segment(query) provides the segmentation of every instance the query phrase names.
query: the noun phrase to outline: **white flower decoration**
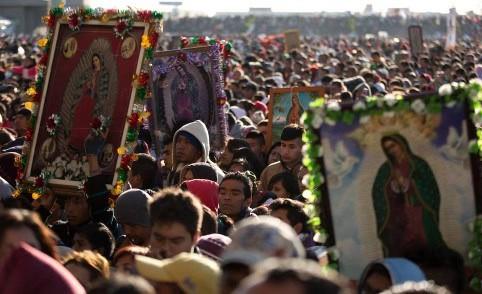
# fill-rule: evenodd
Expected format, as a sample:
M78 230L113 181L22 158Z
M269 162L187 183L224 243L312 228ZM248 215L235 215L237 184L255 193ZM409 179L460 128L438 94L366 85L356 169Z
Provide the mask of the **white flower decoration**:
M359 100L359 101L356 102L353 106L353 110L355 111L364 110L366 109L366 105L364 101Z
M469 81L469 84L479 85L482 86L482 79L476 78L472 79Z
M303 176L302 180L302 184L304 187L308 187L309 183L309 179L310 175L309 174L305 174L307 175ZM304 196L304 195L305 191L309 191L307 190L306 189L303 193L303 197L305 197L306 199L308 198ZM310 193L311 195L311 192Z
M451 83L452 88L454 89L458 89L459 87L459 83L458 83L454 81L454 82Z
M307 144L303 144L302 151L303 154L306 154L308 150L308 145Z
M387 106L392 107L397 103L397 97L396 99L395 95L391 94L386 94L388 95L385 95L384 99Z
M442 96L448 96L452 94L453 92L452 86L449 84L443 84L439 89L439 95Z
M313 128L318 129L320 128L323 123L323 119L321 115L314 114L313 121L312 119L311 125Z
M325 243L328 237L328 235L324 232L317 232L313 238L314 241L320 243Z
M332 102L328 102L327 107L328 110L333 111L340 111L341 109L341 107L339 103L335 101L330 101Z
M370 120L370 116L366 115L365 116L361 116L360 119L360 123L363 124L368 123Z
M418 99L411 103L411 109L418 114L421 114L425 112L426 106L424 102L420 99Z
M313 195L311 191L307 189L305 190L304 190L302 194L303 198L304 198L308 200L312 200L311 199ZM303 183L306 187L308 184L305 185L304 183ZM303 180L304 182L304 179Z

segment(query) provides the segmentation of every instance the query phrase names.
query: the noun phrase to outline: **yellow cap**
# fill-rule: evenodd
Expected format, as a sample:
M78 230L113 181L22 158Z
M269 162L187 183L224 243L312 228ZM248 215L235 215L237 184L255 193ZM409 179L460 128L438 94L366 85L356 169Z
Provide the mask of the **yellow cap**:
M214 294L218 293L218 280L220 273L219 267L217 263L207 258L197 254L191 253L182 253L170 259L160 260L144 256L136 255L136 267L141 276L153 281L171 283L176 283L182 290L188 294Z

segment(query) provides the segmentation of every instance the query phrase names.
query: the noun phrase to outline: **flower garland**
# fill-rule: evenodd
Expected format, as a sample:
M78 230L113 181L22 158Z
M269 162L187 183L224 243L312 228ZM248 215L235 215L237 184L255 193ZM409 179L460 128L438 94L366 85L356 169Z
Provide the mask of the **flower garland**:
M469 242L468 255L469 264L473 266L476 271L470 279L469 285L474 291L478 292L482 292L482 238L482 215L480 215L469 225L469 229L473 234L473 239Z
M141 45L144 50L141 72L134 87L136 94L134 108L143 108L144 100L151 95L148 83L150 79L150 64L162 27L163 14L159 12L143 10L136 11L131 9L125 10L120 10L84 7L73 9L60 5L51 9L41 20L48 28L47 36L38 40L37 44L43 54L37 65L37 77L27 90L27 102L32 104L31 126L35 126L38 114L38 108L44 83L44 79L47 69L50 48L54 35L55 26L59 20L66 21L71 30L79 31L84 23L91 20L95 20L105 23L112 21L117 22L113 29L115 36L122 38L126 35L136 21L149 24L148 34L143 35ZM44 169L32 184L25 180L25 170L30 151L33 133L33 128L28 128L25 135L25 142L21 158L16 160L17 174L16 180L18 189L13 193L18 196L23 191L32 193L33 197L39 197L44 194L46 186L52 174ZM53 120L49 119L47 132L52 136L56 133L61 121L51 116ZM93 131L101 131L107 127L107 118L99 117L93 124ZM133 153L132 142L136 142L137 132L131 132L126 141L126 152ZM117 184L122 184L126 181L126 177L120 176L117 180ZM148 114L142 114L142 118L147 118Z
M218 44L220 53L222 53L224 60L226 60L231 57L231 53L233 46L231 42L225 40L221 40L210 38L207 36L197 36L188 38L183 36L182 38L181 36L181 48L184 48L196 46L205 46Z
M417 114L430 113L437 113L441 111L443 106L452 108L458 101L466 101L469 107L471 120L477 129L477 138L469 142L469 153L477 154L482 158L482 80L472 80L469 84L461 83L446 84L439 88L438 94L423 100L417 99L411 102L404 100L402 96L395 96L389 93L384 97L367 97L366 102L360 101L353 104L351 111L344 111L338 102L327 102L323 97L311 103L309 108L303 115L302 120L305 126L306 132L303 138L305 145L303 163L309 170L303 181L309 188L303 192L303 196L308 199L307 212L310 217L310 223L316 232L316 240L322 243L328 239L327 229L321 217L322 213L321 208L327 196L320 187L326 182L323 176L323 150L319 133L322 124L333 125L337 122L342 122L350 125L358 115L361 121L367 120L370 116L379 115L391 116L397 112L411 110ZM469 245L469 259L473 261L473 265L479 272L470 284L482 288L482 261L480 247L482 240L482 219L478 217L474 231L474 240Z

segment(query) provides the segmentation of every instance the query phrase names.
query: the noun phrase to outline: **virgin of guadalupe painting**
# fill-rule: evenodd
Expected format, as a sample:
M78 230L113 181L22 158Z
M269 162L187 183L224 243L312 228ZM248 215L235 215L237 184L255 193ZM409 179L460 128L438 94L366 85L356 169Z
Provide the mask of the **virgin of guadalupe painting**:
M480 199L478 175L481 169L469 154L468 147L472 135L464 103L459 102L450 107L445 106L437 113L417 113L409 108L384 115L360 116L354 113L353 121L324 122L318 130L317 141L323 151L323 156L320 160L325 180L321 188L325 194L323 214L331 217L327 222L333 244L340 252L340 271L349 278L358 279L365 265L374 260L386 257L420 258L426 253L435 252L443 254L464 256L472 236L466 227L476 216L476 200ZM352 110L348 108L341 110L342 114Z
M305 110L308 109L310 103L316 99L323 96L324 90L322 87L296 87L294 88L277 88L271 89L270 96L271 97L268 105L269 109L269 118L268 116L269 125L268 130L269 130L267 146L271 146L272 143L279 141L282 130L287 124L300 124L301 117Z
M224 98L224 91L218 92L222 87L222 73L220 69L220 53L209 46L184 49L183 52L177 50L158 52L153 62L153 75L152 86L154 99L152 109L155 119L153 123L154 134L158 139L159 145L155 147L160 151L162 147L162 138L172 135L178 128L187 123L197 120L203 121L208 128L212 149L219 150L223 148L225 136L225 116L223 108L218 102L221 94Z
M438 249L446 247L439 229L439 214L441 197L437 181L429 164L423 159L412 152L406 138L399 133L383 136L381 140L381 147L387 159L378 170L374 182L372 192L373 203L376 217L378 235L383 245L384 256L405 256L418 251L422 248Z
M43 170L51 173L50 183L57 187L73 187L78 188L79 184L89 176L89 167L85 147L85 141L92 133L92 122L99 120L110 121L104 140L98 151L98 163L107 183L114 184L118 156L115 151L124 142L128 127L126 119L133 106L135 93L131 77L139 73L142 63L143 48L139 45L150 24L137 21L123 39L117 37L113 31L116 22L101 23L94 21L84 21L79 30L72 31L66 21L57 22L53 36L41 99L38 115L25 174L28 179L38 176ZM60 116L60 123L54 135L47 131L46 124L52 115Z
M90 125L94 118L100 117L101 115L107 118L111 117L113 109L111 106L115 101L118 87L117 78L117 66L109 41L102 39L96 39L82 57L74 70L69 80L64 96L60 113L66 132L58 137L60 151L68 152L68 148L72 148L77 151L82 151L84 141L91 129Z

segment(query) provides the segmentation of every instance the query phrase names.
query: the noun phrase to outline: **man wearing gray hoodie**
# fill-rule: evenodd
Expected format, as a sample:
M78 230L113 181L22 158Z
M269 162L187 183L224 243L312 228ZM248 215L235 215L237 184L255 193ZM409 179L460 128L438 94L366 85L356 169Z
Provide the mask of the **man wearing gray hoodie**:
M214 163L209 158L210 147L209 138L209 134L204 122L197 120L187 124L174 133L172 148L172 169L168 177L168 184L171 186L178 185L180 180L180 174L182 169L189 164L199 162L205 162L213 166L216 171L217 177L217 182L220 183L224 176L223 171Z

